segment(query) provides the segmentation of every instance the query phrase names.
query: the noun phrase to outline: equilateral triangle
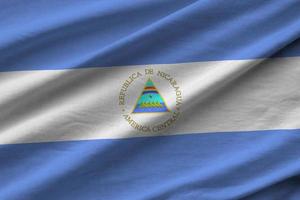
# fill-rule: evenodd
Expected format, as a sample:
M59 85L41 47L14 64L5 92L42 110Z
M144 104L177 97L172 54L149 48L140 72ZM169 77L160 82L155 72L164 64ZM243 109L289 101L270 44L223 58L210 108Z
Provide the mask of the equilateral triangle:
M158 91L154 85L153 81L149 78L146 83L141 95L140 95L134 108L133 113L148 113L165 112L169 112L169 111L163 98Z

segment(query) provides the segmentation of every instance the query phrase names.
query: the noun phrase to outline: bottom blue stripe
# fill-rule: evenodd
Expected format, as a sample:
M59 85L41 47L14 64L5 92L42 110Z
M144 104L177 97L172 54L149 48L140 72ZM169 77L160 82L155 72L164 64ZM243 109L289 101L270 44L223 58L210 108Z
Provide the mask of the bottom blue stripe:
M261 131L203 134L194 134L171 136L122 139L81 141L55 142L28 144L0 145L0 199L7 200L13 199L22 200L84 200L201 200L250 199L300 199L300 130L277 130L273 131Z

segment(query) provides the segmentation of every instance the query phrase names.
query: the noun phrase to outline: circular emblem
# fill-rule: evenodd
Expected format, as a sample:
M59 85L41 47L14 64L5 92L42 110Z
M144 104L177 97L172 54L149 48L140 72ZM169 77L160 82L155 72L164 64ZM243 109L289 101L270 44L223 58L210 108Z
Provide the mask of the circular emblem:
M157 69L149 68L143 70L138 70L130 74L128 78L123 83L119 95L119 105L121 109L123 117L131 127L140 132L159 132L171 126L180 116L180 109L183 101L182 92L175 78L169 74Z

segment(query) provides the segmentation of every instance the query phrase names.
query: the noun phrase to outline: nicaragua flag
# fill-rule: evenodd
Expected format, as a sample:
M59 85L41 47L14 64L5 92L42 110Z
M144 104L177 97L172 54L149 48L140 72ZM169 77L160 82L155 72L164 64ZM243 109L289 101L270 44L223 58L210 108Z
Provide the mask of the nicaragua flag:
M300 200L300 0L254 0L248 1L226 0L75 0L1 0L0 6L0 200L276 200Z

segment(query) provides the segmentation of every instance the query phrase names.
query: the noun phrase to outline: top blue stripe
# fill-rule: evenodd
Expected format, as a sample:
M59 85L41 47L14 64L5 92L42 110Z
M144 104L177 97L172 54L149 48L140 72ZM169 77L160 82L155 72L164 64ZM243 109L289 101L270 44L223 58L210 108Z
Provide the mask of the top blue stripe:
M245 1L227 0L203 0L199 1L191 0L147 0L143 1L131 0L123 0L121 4L116 0L92 1L79 0L75 1L69 0L62 1L58 0L46 1L42 0L30 1L16 0L12 1L0 1L0 28L0 71L58 69L131 65L139 65L188 62L222 60L235 60L276 57L300 56L300 0L274 0L270 1L260 0Z

